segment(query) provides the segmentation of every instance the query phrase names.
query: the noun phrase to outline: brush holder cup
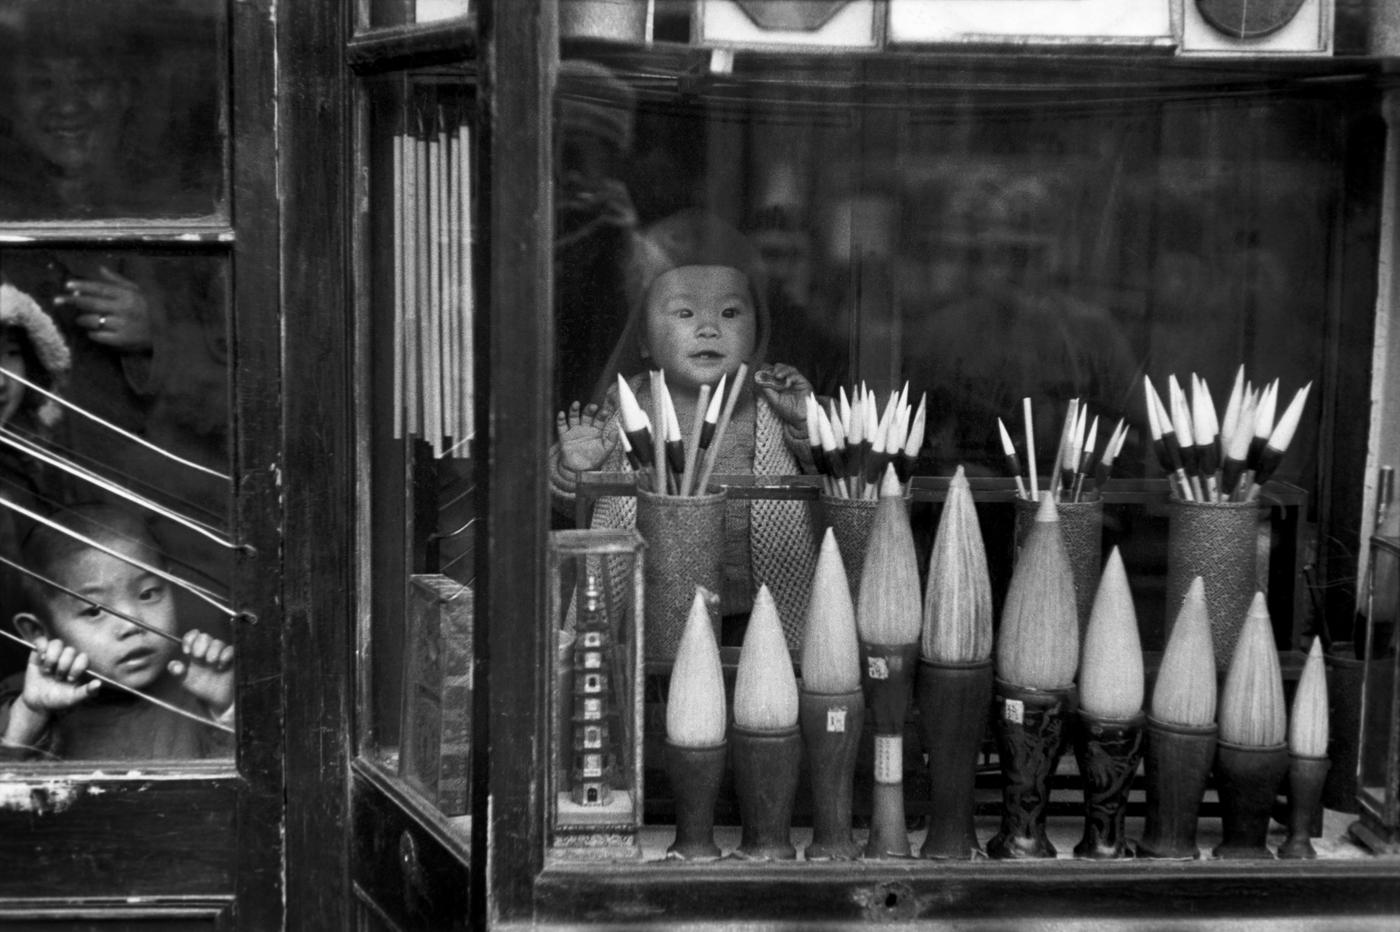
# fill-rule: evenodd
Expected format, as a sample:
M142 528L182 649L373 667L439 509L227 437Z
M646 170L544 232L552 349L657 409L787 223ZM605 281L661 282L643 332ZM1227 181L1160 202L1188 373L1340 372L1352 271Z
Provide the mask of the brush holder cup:
M1221 805L1222 841L1214 850L1215 857L1226 859L1273 858L1267 845L1268 826L1278 790L1283 783L1289 767L1288 747L1283 744L1270 747L1249 747L1221 741L1217 745L1216 774Z
M1173 498L1169 504L1168 561L1166 592L1167 636L1193 579L1199 575L1203 580L1217 671L1227 671L1242 626L1259 585L1259 527L1260 506L1258 502L1187 502Z
M727 495L724 490L701 496L660 495L638 488L636 529L647 544L644 559L645 648L646 660L673 661L695 596L696 586L702 586L714 594L722 592L725 513ZM714 618L716 642L720 639L719 618Z
M1144 835L1137 847L1138 857L1166 859L1196 859L1201 855L1196 841L1199 810L1216 751L1218 727L1215 723L1197 727L1161 722L1148 716L1147 726L1148 732L1145 759L1146 807Z
M778 732L759 732L735 726L730 733L735 793L738 803L741 826L741 842L732 857L748 860L791 860L796 858L796 849L791 840L791 825L802 754L802 739L797 726Z
M1074 738L1076 757L1084 786L1085 810L1085 827L1083 838L1073 851L1077 857L1089 859L1117 859L1129 856L1124 827L1129 791L1143 755L1146 716L1140 713L1130 720L1107 719L1090 715L1080 710L1080 723Z
M855 860L861 851L852 834L852 810L855 767L865 713L864 691L858 689L847 693L827 694L802 691L799 696L799 722L807 757L812 799L812 840L804 854L808 861L833 860Z
M976 772L979 753L988 731L994 674L992 660L964 663L934 662L925 659L920 662L916 684L921 740L929 761L930 805L929 826L919 855L932 859L971 859L982 853L974 825Z
M1056 508L1061 536L1069 563L1076 596L1076 605L1081 643L1087 625L1102 569L1103 503L1096 493L1092 497L1078 502L1058 502ZM1015 516L1013 565L1035 520L1039 502L1017 497L1015 505Z
M846 572L853 600L858 599L860 581L870 533L873 526L878 504L878 499L860 499L842 498L823 494L820 498L821 510L821 520L832 529Z
M716 805L727 758L726 744L698 748L677 746L667 742L665 746L666 763L675 799L676 835L674 843L668 848L667 858L683 860L713 860L719 858L721 852L715 842L713 831Z
M1317 856L1310 839L1321 833L1321 802L1324 782L1332 763L1327 759L1290 755L1288 778L1288 821L1289 835L1278 851L1278 857L1286 859L1312 859Z
M1069 689L1049 690L1024 689L997 679L994 688L997 742L1005 784L1000 832L987 843L987 854L994 859L1054 858L1058 853L1046 834L1046 819L1050 798L1050 784L1063 750L1072 710L1072 695Z

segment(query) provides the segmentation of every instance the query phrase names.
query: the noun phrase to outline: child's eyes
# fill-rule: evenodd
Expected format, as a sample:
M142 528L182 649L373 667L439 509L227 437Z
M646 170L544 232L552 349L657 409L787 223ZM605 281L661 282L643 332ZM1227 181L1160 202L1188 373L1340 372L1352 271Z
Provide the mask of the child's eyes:
M159 599L164 595L165 589L163 586L151 586L142 589L139 595L140 600L145 601L153 601Z
M88 605L81 609L78 613L80 617L85 618L94 619L100 617L104 611L100 606L92 605Z
M676 316L683 319L689 318L694 316L694 313L692 309L685 307L676 309Z
M721 313L724 318L734 318L740 316L742 313L742 309L736 306L730 306L725 308Z

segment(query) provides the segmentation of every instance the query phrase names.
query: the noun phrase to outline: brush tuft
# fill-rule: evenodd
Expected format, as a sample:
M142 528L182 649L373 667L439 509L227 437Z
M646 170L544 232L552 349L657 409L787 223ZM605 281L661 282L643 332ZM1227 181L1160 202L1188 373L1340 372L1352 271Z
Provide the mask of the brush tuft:
M1119 550L1115 546L1105 564L1086 631L1079 680L1080 704L1084 711L1101 718L1116 720L1130 719L1142 711L1144 695L1144 666L1135 610L1126 572Z
M734 725L753 731L764 732L782 731L796 726L799 712L796 679L775 603L767 585L761 585L757 593L740 653L734 693Z
M860 639L866 643L893 646L919 642L922 620L922 600L913 537L903 493L892 467L886 473L869 536L860 581L857 609L857 622Z
M1016 563L1006 597L996 655L997 676L1009 684L1032 689L1063 689L1072 683L1079 660L1079 637L1077 607L1070 566L1059 528L1058 513L1055 504L1048 495L1042 501Z
M846 571L833 531L829 527L822 541L814 574L801 647L802 688L811 693L832 694L848 693L860 689L860 664L855 612Z
M1154 718L1164 723L1190 727L1205 727L1215 721L1217 690L1214 653L1203 579L1199 576L1194 578L1182 602L1163 655L1152 697L1151 713Z
M1296 688L1289 723L1288 738L1290 753L1301 757L1323 758L1327 756L1329 737L1329 713L1325 663L1320 638L1315 638L1311 647Z
M671 675L666 708L666 736L673 745L684 747L714 747L724 742L726 727L726 704L721 662L711 620L708 602L713 597L702 587L698 586L678 648Z
M1219 710L1220 740L1238 745L1252 747L1272 747L1282 744L1286 737L1286 715L1282 679L1270 618L1263 593L1257 591L1244 623L1226 677Z
M959 466L950 484L929 561L927 590L923 606L921 655L928 661L963 663L984 661L991 656L993 637L992 597L986 552L971 492L963 467Z

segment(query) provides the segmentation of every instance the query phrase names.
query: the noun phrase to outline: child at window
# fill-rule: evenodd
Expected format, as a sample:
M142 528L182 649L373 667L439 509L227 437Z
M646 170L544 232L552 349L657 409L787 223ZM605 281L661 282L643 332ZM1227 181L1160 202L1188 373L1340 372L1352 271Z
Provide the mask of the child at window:
M47 525L36 526L23 545L24 562L28 569L75 594L71 595L36 578L26 579L35 611L16 614L14 625L34 646L25 672L0 682L0 745L22 755L43 752L69 759L194 759L228 755L230 748L225 734L129 692L85 677L91 671L193 715L229 725L234 715L233 647L194 629L176 640L178 627L171 584L145 567L165 569L159 547L144 521L129 512L109 505L84 505L58 514L53 522L106 547L120 558Z
M652 405L645 372L650 368L663 370L684 438L690 435L701 385L715 386L723 375L731 383L741 363L749 363L753 382L736 387L740 394L716 464L715 474L797 475L811 465L806 428L806 398L812 387L794 367L762 362L770 329L760 254L736 229L705 211L689 208L656 223L641 234L633 247L628 286L630 315L625 331L604 372L626 376L645 411ZM761 582L773 590L792 645L800 638L817 539L810 504L798 501L731 501L727 507L722 612L737 619L725 627L728 641ZM579 472L624 470L615 386L602 404L574 405L557 415L558 443L552 448L550 472L556 506L571 514ZM604 497L593 514L593 526L631 526L635 520L634 500Z

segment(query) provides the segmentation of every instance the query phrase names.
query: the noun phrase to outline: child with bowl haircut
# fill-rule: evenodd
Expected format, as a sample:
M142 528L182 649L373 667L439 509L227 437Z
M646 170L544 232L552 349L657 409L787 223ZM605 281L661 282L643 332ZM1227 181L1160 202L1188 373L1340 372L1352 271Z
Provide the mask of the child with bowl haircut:
M629 321L604 373L626 377L644 411L652 409L646 370L661 369L672 397L683 437L690 436L702 384L715 387L723 375L732 384L740 364L747 364L753 377L743 385L716 461L715 474L785 476L811 470L806 424L806 396L812 391L809 382L794 367L762 360L770 331L761 256L750 242L725 221L701 209L686 209L649 226L634 242L628 283ZM817 543L812 505L804 501L730 501L726 508L724 574L721 609L726 616L741 616L749 610L758 585L766 583L773 592L791 645L799 643ZM593 470L624 471L615 385L600 404L575 404L556 416L557 443L551 451L550 475L555 507L571 515L579 473ZM592 518L593 526L624 527L635 523L635 501L629 498L602 498Z
M68 759L197 759L229 755L232 749L227 734L125 690L84 676L89 672L203 718L230 725L234 714L233 647L194 629L179 637L172 584L145 567L165 569L159 547L144 520L128 511L110 505L84 505L56 514L54 523L114 551L110 554L49 525L37 525L22 547L26 568L44 579L27 578L35 611L16 614L13 624L33 646L26 670L0 683L0 752L12 757L45 754Z

